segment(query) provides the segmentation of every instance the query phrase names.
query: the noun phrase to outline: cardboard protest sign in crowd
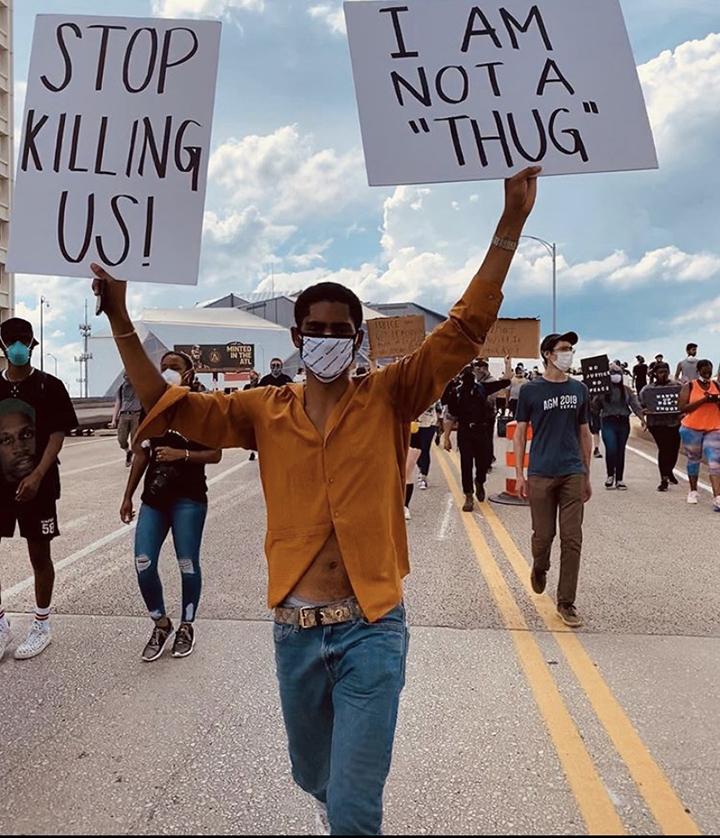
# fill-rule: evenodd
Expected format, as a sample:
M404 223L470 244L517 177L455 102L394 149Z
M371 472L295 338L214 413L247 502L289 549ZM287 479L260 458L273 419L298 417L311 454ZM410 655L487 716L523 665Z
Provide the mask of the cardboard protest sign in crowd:
M8 271L86 277L92 260L125 279L190 284L197 284L221 24L214 21L39 15L35 26L11 225Z
M655 146L619 0L559 0L531 3L526 0L490 0L481 4L466 0L408 0L399 4L380 0L356 0L344 3L368 176L371 186L503 178L529 164L541 164L545 175L657 168Z

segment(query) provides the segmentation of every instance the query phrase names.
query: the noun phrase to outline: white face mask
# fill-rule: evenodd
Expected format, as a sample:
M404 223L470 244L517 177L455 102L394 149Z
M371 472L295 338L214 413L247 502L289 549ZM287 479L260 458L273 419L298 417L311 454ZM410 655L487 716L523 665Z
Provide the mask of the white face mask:
M555 359L553 361L554 365L561 371L565 373L569 371L572 365L575 353L573 349L569 351L564 351L556 353Z
M611 373L610 379L611 377L611 382L617 384L622 382L622 374L616 373L612 374Z
M355 338L309 337L303 336L302 341L301 358L305 367L315 378L324 383L331 383L339 378L352 364L355 352Z
M171 385L180 385L182 382L182 377L180 373L175 370L171 369L166 369L162 374L162 376L167 383Z

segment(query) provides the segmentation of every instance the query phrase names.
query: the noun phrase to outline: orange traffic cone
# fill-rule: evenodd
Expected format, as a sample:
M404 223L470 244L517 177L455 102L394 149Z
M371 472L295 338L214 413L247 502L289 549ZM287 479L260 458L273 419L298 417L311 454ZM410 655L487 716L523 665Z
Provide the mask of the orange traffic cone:
M517 426L517 421L507 423L506 430L507 439L506 460L506 466L510 474L506 478L505 491L489 496L489 501L500 504L522 506L529 506L529 501L518 494L516 484L516 460L513 441ZM526 442L526 448L524 456L524 468L527 469L529 465L529 455ZM528 441L532 439L532 426L528 425L527 436Z

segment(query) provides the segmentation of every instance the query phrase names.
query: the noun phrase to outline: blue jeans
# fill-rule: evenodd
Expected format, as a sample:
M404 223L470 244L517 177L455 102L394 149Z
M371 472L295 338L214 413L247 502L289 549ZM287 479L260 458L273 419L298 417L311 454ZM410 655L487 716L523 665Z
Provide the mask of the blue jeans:
M437 431L436 425L428 428L423 427L419 428L419 435L421 447L421 454L418 460L417 465L420 472L424 477L428 477L431 463L431 451L432 443Z
M143 503L139 513L135 537L135 563L140 589L151 617L156 620L166 616L162 585L158 571L160 551L169 531L172 530L175 549L182 580L182 622L194 622L201 594L202 582L200 563L200 550L204 525L207 513L207 504L187 499L179 499L166 509L161 510Z
M606 461L608 477L615 477L616 481L622 481L624 476L626 446L630 431L630 422L629 417L608 416L602 418L602 436L606 451Z
M404 682L409 637L403 604L373 624L361 619L339 624L303 630L290 625L274 624L274 637L277 674L294 781L305 791L327 805L332 835L381 835L384 786L389 772L400 697Z

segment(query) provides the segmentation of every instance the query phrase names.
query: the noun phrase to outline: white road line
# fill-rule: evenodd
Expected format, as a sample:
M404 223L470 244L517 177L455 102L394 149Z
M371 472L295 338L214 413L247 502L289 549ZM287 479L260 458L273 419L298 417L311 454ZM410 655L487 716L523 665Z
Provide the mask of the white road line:
M438 540L446 540L448 536L448 532L451 521L452 512L453 510L454 500L452 494L448 494L446 510L441 523L438 533Z
M67 477L86 472L96 469L115 464L118 464L124 461L119 457L114 458L116 459L99 463L81 468L68 471L61 470L60 474L63 479Z
M125 525L60 561L54 564L56 573L90 555L111 543L133 532L136 526L136 520L129 525ZM34 576L31 576L9 588L3 588L3 596L5 603L10 598L21 593L34 585ZM214 485L234 473L248 464L248 460L235 465L208 481L209 486Z
M628 444L627 449L657 466L658 463L657 459L629 445ZM685 473L678 469L674 469L674 475L688 483L689 479ZM698 487L708 492L712 495L712 487L704 482L700 481L698 483Z

